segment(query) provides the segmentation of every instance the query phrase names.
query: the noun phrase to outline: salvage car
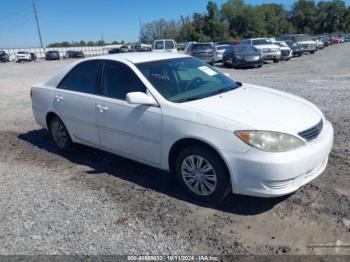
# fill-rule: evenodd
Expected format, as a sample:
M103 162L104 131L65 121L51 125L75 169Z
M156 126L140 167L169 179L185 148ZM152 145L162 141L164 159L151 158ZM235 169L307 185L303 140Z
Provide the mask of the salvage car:
M302 98L277 90L255 85L236 82L218 70L195 58L184 54L162 53L125 53L84 59L68 65L45 83L33 85L31 89L32 107L35 119L39 125L47 128L56 146L62 151L67 151L75 142L101 149L161 169L170 171L176 175L185 191L194 197L203 201L218 201L223 199L228 192L265 197L273 197L290 194L317 177L325 170L333 142L333 130L332 125L315 105Z
M56 50L49 50L51 51L47 51L45 55L45 60L60 60L60 55L58 51Z
M261 51L253 47L249 46L243 46L240 45L236 46L231 46L227 48L223 55L223 62L224 66L230 66L235 68L246 67L260 67L263 65L264 61L263 55L262 55Z
M303 55L304 51L302 46L291 40L285 40L287 41L283 41L292 49L292 53L293 57L301 57Z
M68 50L66 53L66 57L69 58L84 58L85 56L83 52L81 51Z
M230 45L216 45L215 48L215 62L221 62L223 58L223 54L228 47L230 47Z
M168 52L177 53L177 49L176 42L172 39L158 39L153 42L152 48L152 52Z
M192 43L188 45L185 50L185 54L187 54L197 58L207 63L212 65L215 63L216 55L216 51L212 43Z
M32 61L32 56L29 52L23 51L18 51L16 55L16 62L20 62L25 61L29 62Z
M277 39L280 41L284 41L291 40L302 46L305 54L307 52L313 54L317 51L317 44L316 42L312 40L310 36L306 34L297 34L293 35L285 35Z
M0 61L3 62L9 62L10 60L9 59L9 55L4 51L0 51Z
M256 48L262 52L265 61L266 60L271 60L275 63L279 62L281 58L281 51L279 46L274 44L273 44L271 40L267 38L256 38L252 39L247 39L241 42L241 45L246 46L252 46Z
M284 60L289 60L293 57L292 53L292 49L283 41L274 41L273 44L278 45L280 47L281 53L281 58L279 59Z

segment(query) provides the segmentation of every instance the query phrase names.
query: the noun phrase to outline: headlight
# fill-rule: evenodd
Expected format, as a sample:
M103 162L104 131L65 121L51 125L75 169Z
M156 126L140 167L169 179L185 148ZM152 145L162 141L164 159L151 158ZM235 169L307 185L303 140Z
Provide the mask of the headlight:
M278 132L268 131L236 131L235 134L244 142L253 147L264 151L271 152L283 152L292 150L305 145L304 141L294 136L287 134Z
M240 56L236 56L237 59L242 59L242 57Z

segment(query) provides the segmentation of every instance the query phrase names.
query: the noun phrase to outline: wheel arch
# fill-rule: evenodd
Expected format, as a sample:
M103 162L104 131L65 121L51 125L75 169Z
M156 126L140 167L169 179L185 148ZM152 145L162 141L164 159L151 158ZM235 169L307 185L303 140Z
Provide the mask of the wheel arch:
M224 163L227 173L229 176L230 181L232 180L230 171L228 167L228 163L227 162L218 149L214 145L207 141L202 140L198 138L195 138L190 137L186 138L183 138L176 141L171 147L169 151L168 158L168 164L170 172L174 173L175 171L176 159L179 153L184 149L191 146L199 146L204 147L212 152Z

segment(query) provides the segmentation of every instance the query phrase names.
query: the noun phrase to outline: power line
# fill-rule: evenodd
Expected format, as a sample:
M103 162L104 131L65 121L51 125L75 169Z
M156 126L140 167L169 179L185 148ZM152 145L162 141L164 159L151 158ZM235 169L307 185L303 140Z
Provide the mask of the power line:
M28 17L30 16L24 18L27 18L25 19L20 20L13 24L9 24L1 28L0 27L0 32L3 32L11 30L15 28L19 27L28 23L28 21L32 21L33 19L33 17L32 16Z
M0 26L0 30L4 28L11 27L14 25L19 23L23 21L28 21L29 19L27 18L33 19L33 14L31 13L29 13L13 21L8 22L4 24L1 24Z
M31 6L27 6L27 7L20 9L18 9L18 11L5 15L1 15L0 20L2 22L10 19L10 20L17 17L18 16L25 14L23 13L28 13L31 8L32 8Z

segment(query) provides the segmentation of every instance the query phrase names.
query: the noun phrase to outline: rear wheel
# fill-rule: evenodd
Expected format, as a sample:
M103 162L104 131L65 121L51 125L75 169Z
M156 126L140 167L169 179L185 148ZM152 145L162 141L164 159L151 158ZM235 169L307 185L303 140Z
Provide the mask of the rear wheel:
M57 116L53 116L50 121L49 124L49 132L55 143L58 148L63 151L68 151L71 147L73 143L71 139L67 129L64 124Z
M216 154L204 147L195 146L184 149L177 158L176 163L176 175L185 191L193 197L203 201L213 202L222 201L229 191L230 185L229 175L225 165L221 159Z
M313 54L316 52L314 51L309 52L312 54Z
M274 59L273 60L274 63L279 63L280 61L281 60L276 58Z

